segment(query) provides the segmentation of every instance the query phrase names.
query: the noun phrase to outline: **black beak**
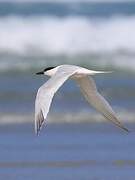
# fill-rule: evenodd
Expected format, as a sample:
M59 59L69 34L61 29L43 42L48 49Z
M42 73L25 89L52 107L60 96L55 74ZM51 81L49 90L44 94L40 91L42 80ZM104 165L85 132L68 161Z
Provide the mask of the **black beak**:
M42 70L41 72L37 72L36 75L41 75L45 73L43 72Z

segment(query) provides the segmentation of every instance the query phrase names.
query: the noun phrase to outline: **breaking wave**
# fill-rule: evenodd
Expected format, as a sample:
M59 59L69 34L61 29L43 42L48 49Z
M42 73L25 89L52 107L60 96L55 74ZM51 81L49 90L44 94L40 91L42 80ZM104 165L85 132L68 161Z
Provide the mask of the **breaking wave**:
M134 34L135 30L135 17L120 17L116 17L109 19L103 19L91 20L87 18L82 17L69 17L65 18L49 17L28 18L10 17L6 18L0 18L0 37L1 41L0 46L0 54L5 52L10 53L14 53L22 55L36 55L34 54L42 55L46 54L50 55L65 54L91 53L97 53L116 52L122 50L126 52L135 52L135 38Z
M12 68L24 69L28 69L39 66L38 64L42 65L51 64L67 63L82 64L82 58L83 60L83 64L90 64L94 61L94 64L98 64L104 66L113 66L119 68L127 68L135 70L135 38L134 34L135 30L135 16L129 16L131 17L123 16L119 17L103 18L91 19L87 17L71 17L71 16L62 18L58 17L47 16L39 17L24 17L8 16L0 18L0 57L1 59L0 66L2 70L6 70Z
M47 123L85 123L100 122L100 123L104 122L108 122L101 114L97 113L84 111L85 112L71 113L57 114L49 115L47 119ZM12 114L2 114L1 112L1 119L0 124L4 124L21 123L34 123L34 114ZM135 113L132 111L120 110L119 113L118 113L121 120L121 122L127 122L125 123L135 122Z

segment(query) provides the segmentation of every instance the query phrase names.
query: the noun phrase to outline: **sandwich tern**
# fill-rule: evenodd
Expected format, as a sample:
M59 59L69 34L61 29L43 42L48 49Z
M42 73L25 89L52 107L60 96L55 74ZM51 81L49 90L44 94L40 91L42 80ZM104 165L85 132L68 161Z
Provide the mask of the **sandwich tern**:
M38 135L45 120L49 111L50 106L54 95L58 89L62 86L64 82L70 78L76 80L77 84L79 85L82 92L82 93L88 102L90 104L98 111L107 119L109 120L119 127L128 132L129 132L129 130L123 126L121 122L117 118L115 113L109 104L104 98L97 90L96 85L92 77L92 75L94 75L100 73L108 73L110 72L89 70L85 68L73 65L59 65L61 66L53 67L49 67L40 72L39 72L35 74L39 75L43 74L51 77L48 81L41 86L38 90L35 102L35 131L37 135Z

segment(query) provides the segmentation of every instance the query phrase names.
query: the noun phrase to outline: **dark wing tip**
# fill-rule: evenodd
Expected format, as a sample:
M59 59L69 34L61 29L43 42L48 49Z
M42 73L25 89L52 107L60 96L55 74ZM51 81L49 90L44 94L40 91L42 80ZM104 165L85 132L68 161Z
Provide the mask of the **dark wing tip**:
M36 117L35 122L35 132L38 137L39 135L39 133L42 127L44 120L44 118L42 110L40 110L40 111Z
M121 128L126 131L128 133L132 132L128 129L124 127Z
M128 133L132 132L122 124L120 122L117 124L115 124L119 126L117 127L119 127Z

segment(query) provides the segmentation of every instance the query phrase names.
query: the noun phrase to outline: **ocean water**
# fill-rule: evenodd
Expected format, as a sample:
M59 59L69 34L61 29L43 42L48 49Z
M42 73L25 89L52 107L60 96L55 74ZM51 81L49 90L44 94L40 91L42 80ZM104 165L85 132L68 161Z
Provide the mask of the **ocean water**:
M109 124L100 123L96 124L92 123L90 124L49 124L44 128L39 137L33 136L33 129L32 124L14 125L8 125L0 127L0 176L2 180L10 179L15 180L39 180L43 179L50 180L57 180L61 179L68 180L76 179L81 180L96 180L94 179L103 180L135 180L135 156L134 152L135 148L135 134L133 133L127 134L114 127ZM129 127L135 130L135 125L131 123Z
M42 77L37 77L34 73L49 66L63 64L71 64L80 65L90 69L105 70L112 70L113 74L102 75L94 77L100 91L109 101L114 108L120 115L126 121L134 120L135 92L134 71L135 73L135 40L134 36L135 28L135 3L133 2L85 2L62 2L56 3L50 2L18 3L16 2L8 3L0 2L0 83L0 104L1 122L17 121L19 115L21 121L33 120L34 110L34 102L37 90L48 78ZM49 122L53 122L53 118L57 122L64 114L66 121L72 122L75 114L78 118L78 121L88 120L91 113L94 115L89 119L100 119L96 112L92 110L80 95L80 91L73 81L70 81L65 83L56 96L52 106ZM20 114L26 115L26 118L21 118ZM57 115L59 119L54 118Z
M58 3L50 2L19 3L15 2L10 3L0 2L0 180L39 180L43 179L48 180L135 180L135 123L135 35L135 2L94 2L64 2L64 0ZM114 72L110 74L97 75L93 77L101 94L108 100L125 126L131 130L131 133L127 134L106 120L97 112L88 105L74 81L70 80L63 85L55 96L48 117L39 137L34 134L34 106L37 89L49 78L42 76L36 76L35 73L49 66L55 66L62 64L73 64L96 70L109 70Z
M135 55L134 51L135 47L135 40L134 36L135 28L135 2L117 2L107 3L92 2L56 3L50 2L52 3L43 2L45 3L0 3L0 59L1 57L0 67L1 72L9 71L29 71L32 69L38 69L39 67L64 63L70 63L88 66L89 67L95 66L99 68L123 69L128 71L135 70L135 66L134 59Z

